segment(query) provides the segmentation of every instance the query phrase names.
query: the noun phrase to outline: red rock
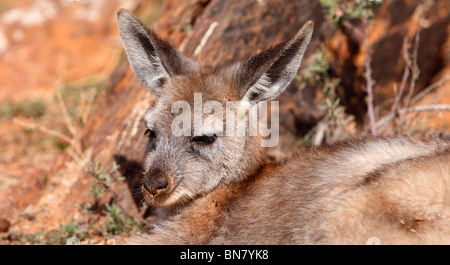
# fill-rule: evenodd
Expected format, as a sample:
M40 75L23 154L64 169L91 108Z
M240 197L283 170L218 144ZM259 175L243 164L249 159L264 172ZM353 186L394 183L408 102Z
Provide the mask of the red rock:
M4 219L0 219L0 232L8 232L10 226L10 222L8 220Z

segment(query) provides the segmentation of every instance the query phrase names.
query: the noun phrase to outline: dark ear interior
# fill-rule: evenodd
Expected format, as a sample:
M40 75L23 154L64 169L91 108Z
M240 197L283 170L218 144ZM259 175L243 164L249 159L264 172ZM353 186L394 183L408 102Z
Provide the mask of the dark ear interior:
M174 76L184 74L189 70L190 61L182 55L179 51L163 40L158 37L154 32L150 30L136 17L126 10L120 10L118 13L118 21L119 33L125 48L127 56L133 71L140 82L147 88L159 93L164 82Z

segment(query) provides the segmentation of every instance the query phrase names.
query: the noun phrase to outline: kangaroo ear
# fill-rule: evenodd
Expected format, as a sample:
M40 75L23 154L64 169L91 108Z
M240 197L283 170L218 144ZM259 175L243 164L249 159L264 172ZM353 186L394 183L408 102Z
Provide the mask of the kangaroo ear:
M150 30L136 17L126 10L120 10L118 13L118 21L119 33L123 43L132 69L134 73L143 86L155 92L160 93L163 84L175 75L181 75L186 73L190 61L176 49L166 42L160 39L154 32Z
M273 99L282 93L290 83L299 69L303 55L311 38L313 30L313 22L309 20L289 41L279 44L248 59L238 67L238 84L241 100L254 101L260 101Z

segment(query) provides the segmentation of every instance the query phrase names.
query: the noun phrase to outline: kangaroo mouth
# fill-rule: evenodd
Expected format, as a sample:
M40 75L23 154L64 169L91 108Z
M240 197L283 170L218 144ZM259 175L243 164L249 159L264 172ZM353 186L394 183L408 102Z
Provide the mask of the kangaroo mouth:
M153 205L165 197L165 193L167 193L167 188L161 189L163 188L158 188L153 191L153 192L149 190L144 186L146 185L142 185L142 192L144 196L144 198L148 204Z

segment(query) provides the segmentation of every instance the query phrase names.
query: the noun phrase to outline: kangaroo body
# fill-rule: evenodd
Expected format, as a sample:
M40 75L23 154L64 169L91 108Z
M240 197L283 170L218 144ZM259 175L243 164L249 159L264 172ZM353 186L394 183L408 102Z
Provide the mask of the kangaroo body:
M159 223L147 234L135 236L128 242L132 244L365 244L374 238L382 244L450 244L450 197L448 192L450 180L450 143L444 140L418 139L401 136L355 139L330 146L314 147L280 163L266 164L262 158L261 135L253 136L246 135L228 136L220 128L195 136L195 128L188 127L180 135L173 132L181 125L173 122L180 118L173 111L177 102L187 103L187 109L196 104L195 95L201 93L204 100L213 100L223 107L227 101L239 101L237 109L249 111L251 103L275 98L286 88L298 70L304 52L312 34L312 23L308 23L292 38L238 64L221 68L204 68L184 56L149 30L136 18L127 11L119 11L119 30L133 71L145 87L160 94L156 105L144 116L148 129L145 134L149 137L142 190L148 204L172 210L173 214ZM243 118L235 108L231 112L237 120ZM225 123L230 119L220 116L219 123ZM195 116L195 110L186 117ZM200 119L207 120L204 115L200 114ZM184 119L182 126L190 122Z
M142 244L365 244L372 238L378 238L381 244L450 244L450 199L449 195L450 171L450 149L448 143L441 141L423 141L402 137L389 138L370 138L363 140L354 140L333 146L324 146L295 156L279 164L269 164L262 167L257 173L241 183L220 186L213 191L193 201L178 213L157 225L150 234L135 237L129 243Z

